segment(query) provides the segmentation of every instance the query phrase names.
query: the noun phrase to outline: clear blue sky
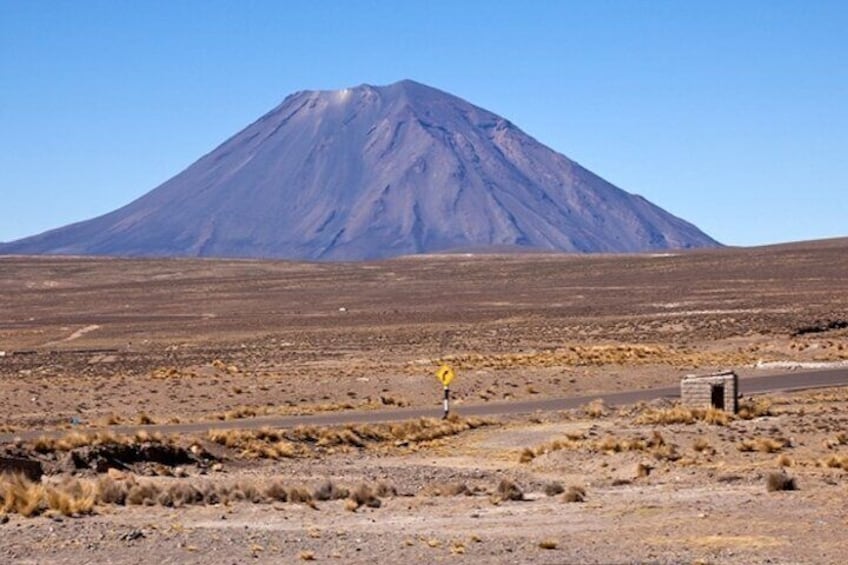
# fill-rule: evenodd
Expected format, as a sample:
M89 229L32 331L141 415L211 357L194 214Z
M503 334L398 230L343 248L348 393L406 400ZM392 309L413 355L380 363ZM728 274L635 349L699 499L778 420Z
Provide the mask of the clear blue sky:
M606 1L338 0L334 1L52 0L0 0L0 241L7 241L110 211L153 189L299 89L338 89L363 83L385 85L407 77L445 90L502 115L533 136L629 192L638 193L730 245L750 245L848 235L848 1Z

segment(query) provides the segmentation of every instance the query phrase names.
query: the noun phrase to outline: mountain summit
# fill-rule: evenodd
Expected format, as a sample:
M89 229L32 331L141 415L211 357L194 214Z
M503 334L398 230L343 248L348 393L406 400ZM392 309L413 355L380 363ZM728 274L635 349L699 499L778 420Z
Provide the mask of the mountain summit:
M0 246L0 253L155 256L254 257L328 260L357 260L460 249L519 248L581 252L624 252L717 246L715 241L690 224L662 210L641 197L627 193L527 135L505 119L451 95L407 79L385 87L363 86L335 91L303 91L290 95L280 105L177 175L130 204L105 215Z

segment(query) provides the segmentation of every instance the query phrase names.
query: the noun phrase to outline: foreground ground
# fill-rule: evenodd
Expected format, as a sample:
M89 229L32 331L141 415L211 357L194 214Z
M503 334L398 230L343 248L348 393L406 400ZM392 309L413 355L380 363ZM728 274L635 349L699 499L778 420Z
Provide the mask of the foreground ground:
M764 367L837 363L848 360L848 241L834 241L783 247L658 256L444 256L354 266L249 262L0 258L0 433L69 430L66 438L6 442L4 454L38 459L48 473L42 484L6 483L0 549L3 561L220 562L303 560L377 561L596 562L840 562L844 548L833 532L844 526L848 440L843 434L848 396L840 389L773 396L768 403L749 403L746 418L690 412L664 404L623 407L589 405L580 410L479 421L461 418L462 404L600 393L675 384L682 374L726 368L753 373ZM416 421L404 425L209 433L177 437L117 436L107 430L114 424L162 422L246 421L254 415L438 405L440 392L432 372L445 360L458 368L456 422Z

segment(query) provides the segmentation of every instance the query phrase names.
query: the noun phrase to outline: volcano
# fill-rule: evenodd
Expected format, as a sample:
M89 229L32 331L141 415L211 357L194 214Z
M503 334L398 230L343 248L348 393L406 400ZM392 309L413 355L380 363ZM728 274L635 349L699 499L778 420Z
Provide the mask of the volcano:
M638 196L626 192L535 140L504 118L437 89L407 80L383 87L364 85L340 91L299 91L177 175L131 203L108 214L0 246L1 254L44 254L279 258L314 260L359 260L456 250L547 250L571 252L633 252L719 246L717 242L692 225Z

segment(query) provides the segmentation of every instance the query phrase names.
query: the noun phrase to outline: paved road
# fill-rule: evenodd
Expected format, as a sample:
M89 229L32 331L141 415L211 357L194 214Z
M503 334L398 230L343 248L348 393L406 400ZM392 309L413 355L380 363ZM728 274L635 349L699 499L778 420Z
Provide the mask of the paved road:
M257 429L262 427L281 428L290 428L300 425L323 426L398 421L428 417L442 417L441 407L414 407L360 411L332 412L300 416L271 416L227 421L139 426L113 426L108 429L117 434L132 434L140 430L170 434L201 434L211 429ZM461 416L493 416L564 410L577 408L599 398L609 405L624 405L661 398L679 398L679 386L581 396L538 400L511 401L455 405L453 410ZM811 371L797 371L767 376L753 376L740 374L739 385L741 394L745 396L773 392L848 385L848 368ZM55 436L65 435L66 430L48 433L35 430L16 434L0 434L0 443L8 442L17 437L27 440L44 435ZM93 428L82 428L92 432Z

